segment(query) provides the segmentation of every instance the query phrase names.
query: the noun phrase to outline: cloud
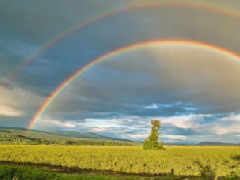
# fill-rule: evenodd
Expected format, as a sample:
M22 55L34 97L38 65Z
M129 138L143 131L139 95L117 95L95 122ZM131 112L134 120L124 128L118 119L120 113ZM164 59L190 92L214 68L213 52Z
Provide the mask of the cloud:
M144 139L148 137L148 135L131 135L129 136L133 139Z
M145 108L153 109L157 109L158 107L158 105L156 104L151 104L153 105L145 106Z
M147 116L151 115L155 116L163 114L170 115L180 113L184 114L195 113L219 113L237 111L240 106L239 101L240 97L237 90L239 87L240 66L238 62L230 57L221 56L221 54L213 52L203 48L193 48L185 45L183 46L154 46L149 49L134 50L106 60L100 64L93 67L79 77L71 84L66 89L50 107L50 111L65 111L111 112L120 112L128 116L140 114ZM68 102L67 106L62 102ZM170 54L175 54L175 56L170 56ZM179 65L178 61L181 61L181 65ZM181 101L181 104L176 103Z
M1 81L0 86L2 86L10 90L13 90L14 88L10 82L2 82Z
M186 140L187 138L187 136L177 135L164 135L161 137L171 140Z
M63 122L56 120L44 120L38 123L38 129L43 129L52 127L53 128L75 128L76 126L76 122L67 121Z
M236 115L233 113L231 113L230 116L224 117L220 120L224 121L240 121L240 115Z
M9 116L16 117L25 115L25 112L21 111L18 110L8 106L0 105L0 116Z

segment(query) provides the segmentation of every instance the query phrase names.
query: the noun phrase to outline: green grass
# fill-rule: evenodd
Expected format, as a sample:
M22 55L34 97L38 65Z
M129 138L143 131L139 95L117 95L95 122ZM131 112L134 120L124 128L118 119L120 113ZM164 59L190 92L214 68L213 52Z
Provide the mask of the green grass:
M118 177L99 175L74 174L67 174L48 171L42 169L38 169L26 167L19 166L1 165L0 166L0 179L3 180L181 180L179 179L186 180L206 180L210 178L202 177L182 177L172 176L152 177L129 176L122 176ZM239 180L240 178L236 177L226 177L222 178L219 178L219 180Z
M21 167L15 167L4 165L0 165L0 179L3 180L14 180L12 179L19 180L115 180L115 178L100 176L94 176L78 175L74 175L57 173L44 171L40 169L36 169Z
M134 175L141 176L154 176L169 175L172 169L174 169L174 175L179 177L194 176L203 176L211 179L218 174L219 177L240 176L240 147L167 147L166 150L161 151L155 150L143 150L142 147L103 147L81 146L48 146L42 145L38 146L24 145L0 145L0 162L15 165L17 164L45 168L51 170L56 170L63 173L80 173L102 175L109 175L130 176Z

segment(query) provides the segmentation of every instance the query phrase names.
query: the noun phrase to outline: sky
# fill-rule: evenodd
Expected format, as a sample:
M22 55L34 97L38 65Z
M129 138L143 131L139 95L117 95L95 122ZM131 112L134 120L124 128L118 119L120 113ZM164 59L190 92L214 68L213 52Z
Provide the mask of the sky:
M58 86L62 84L69 76L99 57L120 48L148 41L183 40L180 44L165 44L157 43L139 48L132 48L126 51L107 58L103 61L94 65L81 74L60 93L34 125L32 129L47 131L61 131L66 130L84 132L88 131L107 136L125 138L137 141L142 141L149 135L151 126L150 121L155 118L161 121L161 140L168 142L193 143L207 141L216 141L240 143L240 59L210 48L191 45L183 42L190 41L199 42L225 49L240 56L240 0L150 0L103 0L99 1L91 0L49 0L35 1L29 0L13 1L1 0L0 6L0 126L27 127L33 117L44 102ZM43 50L15 74L17 68L23 64L34 53L40 50L58 34L78 24L82 24L87 21L85 25L67 34ZM108 16L96 17L116 10ZM225 9L227 13L215 9ZM115 11L122 8L126 9L123 11ZM139 8L129 8L135 5ZM201 5L188 5L196 3ZM203 5L210 8L202 8Z

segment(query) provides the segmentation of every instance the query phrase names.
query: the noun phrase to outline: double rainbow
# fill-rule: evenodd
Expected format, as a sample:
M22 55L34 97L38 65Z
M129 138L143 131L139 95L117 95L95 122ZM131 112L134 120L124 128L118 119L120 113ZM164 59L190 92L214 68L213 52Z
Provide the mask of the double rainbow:
M152 7L164 7L168 6L187 7L196 8L205 10L212 11L226 15L240 20L240 14L238 13L220 6L216 7L216 4L201 3L173 2L153 2L155 3L132 4L128 4L128 6L106 12L106 11L99 13L91 17L64 30L54 36L47 41L42 44L38 50L29 55L27 59L26 59L12 72L8 76L9 80L15 78L17 74L33 61L42 53L62 39L66 37L70 34L104 18L110 17L116 14L141 8ZM138 49L153 45L169 45L174 44L185 45L183 44L194 46L201 48L206 48L212 50L216 52L225 54L234 58L240 60L240 57L236 54L225 49L211 45L200 42L191 41L183 40L158 40L152 41L142 42L121 48L115 50L97 58L80 69L64 81L60 86L56 88L41 106L31 120L28 126L29 131L39 121L46 110L61 92L77 77L89 69L93 66L109 58L134 49Z
M162 40L156 41L158 40L154 41L151 41L143 42L117 49L104 55L99 57L78 70L78 71L73 74L68 78L54 91L51 94L42 105L34 116L31 120L29 125L28 128L29 130L34 127L35 124L39 121L46 110L61 92L73 81L80 75L95 65L109 58L120 55L120 54L131 51L131 50L145 48L150 46L159 45L186 45L193 46L199 48L209 49L214 52L223 54L233 58L237 60L240 60L240 56L234 53L222 48L212 45L206 44L202 42L191 41L181 40Z
M112 11L105 11L86 19L85 21L75 24L69 28L66 29L62 31L55 36L44 42L42 46L34 52L28 56L28 58L23 61L20 65L11 72L7 76L9 80L14 79L20 71L24 69L28 64L35 60L42 53L62 39L66 37L70 34L87 26L101 19L109 17L114 15L120 13L137 9L151 7L169 7L173 6L182 7L186 7L197 8L216 12L224 14L232 17L233 18L240 19L240 14L232 11L220 6L218 7L213 7L213 5L205 3L205 4L194 3L180 2L156 2L152 3L132 4L130 4L126 7L119 8Z

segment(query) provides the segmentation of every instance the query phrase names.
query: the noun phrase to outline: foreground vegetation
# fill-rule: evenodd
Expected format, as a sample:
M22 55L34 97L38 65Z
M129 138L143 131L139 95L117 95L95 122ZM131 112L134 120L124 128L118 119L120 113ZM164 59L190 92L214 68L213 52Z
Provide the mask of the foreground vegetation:
M52 172L41 169L35 169L27 167L21 167L4 165L0 165L0 179L3 180L133 180L137 179L146 180L151 178L144 178L130 177L132 176L126 177L117 177L101 175L95 175L75 174L69 174Z
M96 147L86 146L88 147L81 146L77 147L73 146L27 146L0 146L0 161L5 162L13 162L22 164L39 164L44 165L50 168L62 167L64 169L72 169L74 173L80 170L91 171L105 171L120 172L134 174L162 175L171 173L172 169L174 170L174 175L179 176L233 176L237 175L240 176L240 148L236 147L167 147L165 151L152 150L150 151L143 150L142 147Z
M18 166L0 165L0 179L3 180L181 180L179 179L186 180L206 180L210 178L208 177L200 177L168 176L160 176L156 177L142 176L128 176L112 174L107 175L101 174L102 175L92 174L69 174L57 172L50 171L45 169L37 168ZM218 180L238 180L240 179L236 176L232 176L228 177L219 177Z
M49 172L41 170L35 169L34 171L32 168L18 167L8 166L4 165L0 165L0 179L3 180L110 180L110 178L101 176L94 176L76 175L72 175L57 173Z

